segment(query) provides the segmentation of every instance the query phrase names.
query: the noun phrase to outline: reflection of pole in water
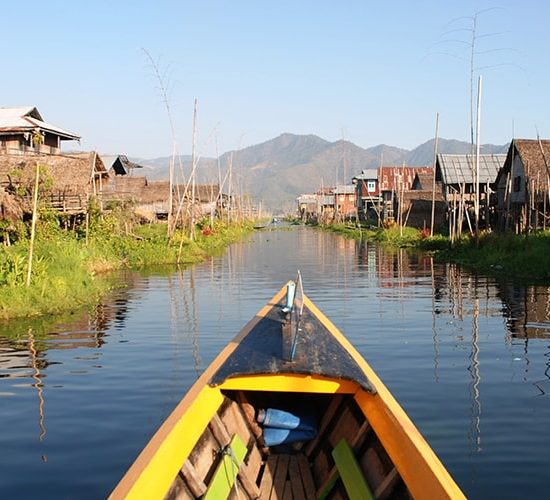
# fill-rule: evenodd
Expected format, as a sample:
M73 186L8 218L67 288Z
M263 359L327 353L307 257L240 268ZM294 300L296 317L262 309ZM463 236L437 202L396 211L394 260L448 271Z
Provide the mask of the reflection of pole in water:
M470 436L476 447L476 452L481 452L481 432L480 428L481 412L481 404L479 387L480 383L480 376L479 349L478 345L479 337L478 319L479 313L479 300L476 296L474 300L474 304L472 322L472 348L470 356L470 365L468 369L471 375L472 381L470 386L471 402L471 423Z
M194 368L198 379L201 372L201 364L202 362L199 351L198 334L198 320L196 300L195 282L194 280L195 270L193 266L187 271L178 270L179 286L183 308L183 319L189 330L191 335L192 355L194 359ZM185 273L189 275L189 286L186 286L184 278Z
M436 325L435 300L435 283L434 268L433 257L430 257L431 282L432 288L432 333L434 352L434 379L437 384L439 381L438 369L439 367L439 340Z
M32 376L35 382L33 385L36 388L39 402L39 426L40 430L39 439L41 442L45 438L46 434L44 410L44 406L43 385L41 381L37 360L37 352L34 345L35 340L31 328L28 332L29 341L28 343L31 356L31 362L34 372Z
M192 353L194 360L194 367L198 379L200 377L202 360L200 356L199 348L198 335L199 326L196 300L195 279L195 269L194 265L189 271L190 283L189 287L191 294L192 311L191 332Z
M545 395L546 393L541 385L541 384L549 381L550 379L550 346L547 346L547 351L544 355L545 359L546 358L545 362L546 368L544 372L545 379L538 380L532 383L537 387L541 394L539 395Z

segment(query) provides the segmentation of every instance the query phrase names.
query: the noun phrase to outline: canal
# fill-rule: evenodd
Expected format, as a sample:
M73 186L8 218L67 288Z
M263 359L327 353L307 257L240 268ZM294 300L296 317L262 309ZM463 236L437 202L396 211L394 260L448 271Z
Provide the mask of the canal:
M305 228L255 232L247 241L231 246L225 254L186 270L165 269L120 275L121 286L93 311L81 311L62 318L12 322L0 326L0 498L105 498L159 425L216 354L286 281L302 273L305 292L345 334L377 372L434 449L468 498L542 498L547 496L547 478L550 467L550 299L548 286L529 286L472 274L453 265L435 264L430 257L401 250L388 251L380 247Z

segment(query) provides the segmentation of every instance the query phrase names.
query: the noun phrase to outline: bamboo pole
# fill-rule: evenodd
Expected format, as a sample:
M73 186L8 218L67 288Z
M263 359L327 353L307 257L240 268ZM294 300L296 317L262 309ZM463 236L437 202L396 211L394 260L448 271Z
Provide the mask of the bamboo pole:
M477 110L476 142L475 174L475 202L474 206L475 214L475 236L476 246L479 246L479 206L480 202L479 185L479 167L480 145L480 132L481 110L482 75L478 76L478 87Z
M33 207L31 227L31 232L29 248L28 271L27 273L26 286L29 287L31 282L32 270L32 266L34 246L35 234L37 218L38 193L39 181L39 173L40 167L38 161L36 164L36 173L34 189L33 200Z
M190 236L191 240L195 240L195 226L196 222L195 217L195 208L196 172L196 157L195 159L196 151L196 127L197 105L197 99L195 99L194 102L193 120L192 141L192 170L191 175L192 179L191 202L191 215L190 232Z
M438 140L439 118L439 113L437 113L436 118L435 141L434 147L433 164L433 171L432 194L431 221L430 232L430 236L433 236L434 232L435 214L435 201L436 179L436 170L437 158Z

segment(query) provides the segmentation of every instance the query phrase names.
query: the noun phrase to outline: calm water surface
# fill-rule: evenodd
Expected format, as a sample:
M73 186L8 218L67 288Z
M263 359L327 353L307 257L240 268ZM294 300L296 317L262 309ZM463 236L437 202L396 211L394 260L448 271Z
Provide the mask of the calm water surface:
M121 279L128 286L117 291L92 313L76 313L61 319L11 323L0 327L0 498L105 498L156 429L215 355L285 282L301 270L306 292L347 336L379 374L434 449L469 498L548 498L548 472L550 468L550 287L524 286L470 274L450 265L435 265L430 258L399 251L388 253L378 247L303 228L286 231L257 232L249 241L232 246L226 254L188 270L125 274Z

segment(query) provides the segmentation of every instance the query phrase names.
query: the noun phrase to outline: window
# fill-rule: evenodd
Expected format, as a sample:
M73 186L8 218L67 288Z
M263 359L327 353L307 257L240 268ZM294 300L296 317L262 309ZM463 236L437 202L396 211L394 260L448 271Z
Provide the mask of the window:
M515 178L514 176L513 187L513 191L515 192L519 192L521 189L521 176L516 176Z
M372 192L375 191L376 185L376 181L368 181L367 184L367 190L368 192Z

